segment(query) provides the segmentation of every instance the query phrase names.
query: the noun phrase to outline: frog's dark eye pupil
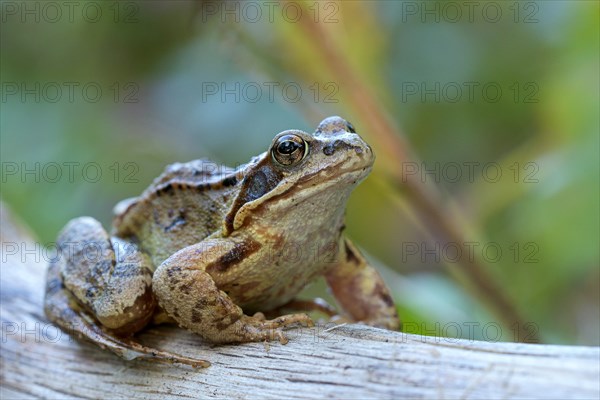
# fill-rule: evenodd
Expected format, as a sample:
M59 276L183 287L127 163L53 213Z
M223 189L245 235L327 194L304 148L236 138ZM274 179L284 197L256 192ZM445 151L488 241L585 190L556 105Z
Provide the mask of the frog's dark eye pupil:
M301 136L292 134L282 136L278 139L271 152L273 158L278 164L286 166L291 166L301 161L308 153L308 146L305 140Z
M282 154L288 155L292 153L296 150L301 146L299 143L289 140L287 140L280 143L277 148L277 151Z

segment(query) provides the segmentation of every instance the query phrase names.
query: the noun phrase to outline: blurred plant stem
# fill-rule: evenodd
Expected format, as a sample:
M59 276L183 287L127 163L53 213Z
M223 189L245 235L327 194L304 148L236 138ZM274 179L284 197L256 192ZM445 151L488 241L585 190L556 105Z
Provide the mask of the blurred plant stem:
M402 164L408 162L418 162L410 144L388 114L384 111L384 107L370 89L352 67L349 61L336 45L330 29L308 17L310 14L303 3L296 3L306 11L298 23L301 34L306 35L316 52L339 84L340 90L347 94L348 104L357 118L374 133L374 138L378 141L377 148L383 150L378 153L378 158L382 158L385 167L384 176L395 189L407 198L414 211L433 239L440 242L442 246L446 243L457 243L461 248L462 254L470 254L466 244L469 240L467 226L458 222L464 220L455 214L458 210L443 205L439 191L433 186L420 181L417 175L402 174ZM520 331L518 337L538 342L538 337L532 338L531 332L525 329L525 321L515 306L486 270L486 264L476 255L472 257L461 257L460 264L470 282L470 289L475 291L479 298L486 302L507 327L516 327ZM455 278L463 280L452 267L450 271Z

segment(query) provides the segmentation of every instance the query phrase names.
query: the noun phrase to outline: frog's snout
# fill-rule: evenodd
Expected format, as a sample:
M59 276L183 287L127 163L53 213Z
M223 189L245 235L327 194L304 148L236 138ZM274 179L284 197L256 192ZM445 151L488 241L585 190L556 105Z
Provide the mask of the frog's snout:
M345 133L343 138L335 139L323 144L321 150L325 157L325 162L330 163L337 164L345 170L351 170L364 169L373 165L375 158L374 154L370 146L365 142L358 135Z
M364 145L360 145L351 143L347 143L346 141L340 140L336 140L323 146L322 150L325 155L329 156L333 155L336 151L340 150L347 151L352 150L358 155L365 153L373 153L369 146L365 143Z

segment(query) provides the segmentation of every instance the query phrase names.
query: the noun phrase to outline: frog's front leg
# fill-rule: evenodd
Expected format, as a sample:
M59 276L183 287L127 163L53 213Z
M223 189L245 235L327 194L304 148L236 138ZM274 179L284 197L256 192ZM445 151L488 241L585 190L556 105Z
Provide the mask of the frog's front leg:
M313 321L305 314L296 314L286 315L267 321L262 313L258 313L253 316L244 315L243 310L223 291L219 289L211 276L206 270L207 266L222 263L234 263L244 253L239 249L244 245L228 240L210 239L180 250L163 262L155 272L153 279L153 288L161 307L183 327L191 330L210 342L219 343L253 342L278 339L282 343L288 342L282 331L284 327L299 325L313 326Z
M347 239L342 239L340 260L325 275L326 281L338 303L353 320L363 322L370 325L398 331L400 324L396 309L388 288L377 271L369 265L355 246Z

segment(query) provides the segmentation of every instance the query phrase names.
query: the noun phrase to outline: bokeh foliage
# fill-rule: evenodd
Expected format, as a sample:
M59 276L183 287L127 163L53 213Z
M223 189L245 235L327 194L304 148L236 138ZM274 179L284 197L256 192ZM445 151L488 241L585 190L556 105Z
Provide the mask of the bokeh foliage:
M599 345L599 116L599 3L586 1L478 2L480 11L489 2L499 6L504 16L494 23L478 12L452 23L455 14L443 14L445 2L400 2L384 1L304 2L301 8L319 21L318 27L284 17L279 6L269 20L264 3L256 3L264 16L224 14L222 3L153 1L149 2L99 3L103 17L92 23L76 11L72 21L66 15L56 21L11 13L3 4L1 34L2 111L1 116L2 199L30 225L43 243L51 243L67 219L90 214L109 226L112 206L119 200L139 194L167 163L207 157L233 166L264 150L275 133L294 127L311 131L322 117L338 114L350 120L379 156L373 175L358 188L348 207L348 234L381 266L410 330L427 333L455 322L464 328L460 335L468 337L465 323L494 321L494 314L474 293L463 274L447 273L461 268L458 263L445 263L428 253L407 256L407 245L436 248L409 200L388 178L404 166L386 144L379 131L368 124L359 95L364 88L394 125L398 142L413 149L418 168L459 164L463 175L455 181L448 175L424 174L425 186L435 186L443 213L452 214L465 238L481 244L498 243L503 253L497 262L484 262L485 269L529 322L535 323L544 342ZM464 82L499 85L504 92L496 102L475 88L473 101L464 93L454 102L453 84L465 89ZM64 88L61 99L50 102L47 96L24 95L22 89L55 82ZM496 163L504 175L492 183L478 166L469 180L465 163ZM80 89L90 81L103 89L98 102L87 100ZM63 166L60 179L47 179L41 171L51 163ZM337 53L337 67L323 55L323 40ZM235 91L236 86L262 88L261 99L254 101L254 92ZM77 82L73 102L67 95L64 82ZM237 94L206 92L221 84ZM103 175L95 183L95 168L83 170L90 162L99 167ZM504 325L503 340L514 340L514 332ZM439 83L437 94L424 94L420 84L433 89ZM76 163L72 181L64 163ZM270 99L266 82L278 82ZM17 165L20 173L7 175L7 166ZM293 90L297 85L303 89L297 102ZM23 167L39 171L21 177ZM293 85L287 97L282 90L286 83ZM231 2L230 9L243 9L241 3ZM345 74L346 67L353 72L351 81ZM482 338L481 329L475 329L475 338ZM522 12L515 22L515 6Z

